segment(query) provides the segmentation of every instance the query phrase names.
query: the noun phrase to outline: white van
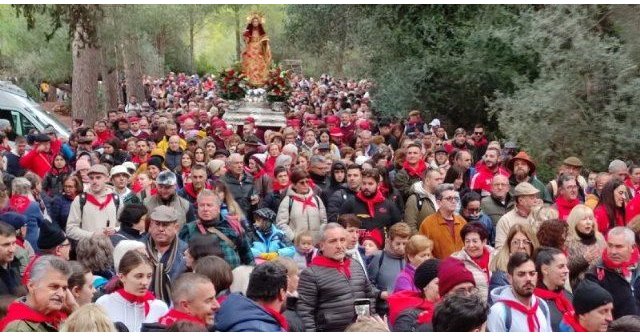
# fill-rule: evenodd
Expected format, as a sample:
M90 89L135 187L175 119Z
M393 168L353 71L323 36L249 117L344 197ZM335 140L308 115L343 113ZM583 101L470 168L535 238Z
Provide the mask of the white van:
M71 132L69 128L58 120L52 113L46 111L37 103L27 95L25 91L10 82L0 81L0 119L9 120L16 135L26 136L30 130L35 129L41 132L49 125L53 126L59 137L69 138Z

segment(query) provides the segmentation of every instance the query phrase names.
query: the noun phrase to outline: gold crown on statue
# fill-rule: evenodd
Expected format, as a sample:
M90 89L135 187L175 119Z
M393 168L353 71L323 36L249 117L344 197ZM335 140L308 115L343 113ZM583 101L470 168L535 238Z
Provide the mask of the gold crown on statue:
M264 14L260 12L253 12L249 14L246 19L247 19L247 23L251 23L254 18L258 19L261 24L264 25L265 23L265 21Z

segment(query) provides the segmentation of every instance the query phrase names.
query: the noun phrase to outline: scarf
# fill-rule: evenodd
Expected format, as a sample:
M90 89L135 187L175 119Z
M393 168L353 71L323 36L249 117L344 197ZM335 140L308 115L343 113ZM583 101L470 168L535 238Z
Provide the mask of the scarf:
M276 192L280 192L280 191L289 187L290 183L288 183L285 185L280 184L278 181L274 181L272 187L273 191Z
M122 288L115 291L122 297L129 302L135 304L144 304L144 312L146 317L150 310L150 306L149 301L155 300L155 296L150 292L146 291L144 295L140 296L135 295L127 292Z
M490 254L489 250L485 247L483 251L482 255L476 258L471 258L483 271L487 277L488 279L489 277L489 271L488 267L490 258Z
M559 219L564 220L566 220L569 215L569 214L573 208L579 204L580 204L580 199L568 200L563 197L558 197L556 200L556 206L559 213Z
M171 327L175 323L179 321L185 321L192 322L198 325L206 326L206 324L200 319L193 316L189 314L178 311L175 308L168 311L167 314L162 317L158 320L158 323L166 327Z
M314 203L314 199L313 195L311 195L307 197L301 197L296 195L292 195L291 198L295 201L302 203L303 207L302 211L303 213L306 211L306 207L308 206L312 208L317 208L318 206Z
M347 279L351 279L350 265L352 259L346 258L341 262L329 258L322 255L318 255L312 259L311 263L312 267L313 265L322 267L333 268L347 277Z
M153 279L152 283L153 287L153 293L165 302L170 302L171 292L171 281L168 274L171 270L177 258L183 257L177 255L178 243L178 238L176 237L167 251L166 251L159 260L153 239L147 239L146 246L147 254L149 255L154 267Z
M285 317L280 313L269 307L265 305L260 306L271 316L276 320L281 327L282 331L287 332L289 331L289 328L288 323Z
M403 169L407 172L410 177L413 177L421 179L427 167L424 161L422 160L418 161L415 168L413 167L405 160L402 165Z
M431 323L435 309L435 304L427 300L424 300L422 305L418 306L417 308L424 310L418 315L417 320L418 324L427 324Z
M586 234L575 229L576 235L580 238L580 242L585 245L592 245L596 243L597 241L595 233L595 229L590 232L591 233Z
M398 292L397 292L390 295L387 300L389 308L389 321L391 326L394 326L397 318L404 311L408 309L420 309L422 311L418 318L425 312L432 311L422 318L430 320L426 322L418 322L421 323L429 323L433 314L435 303L425 299L426 298L421 297L421 293L415 292L408 290L403 290Z
M564 294L562 290L558 291L552 291L545 288L538 287L533 291L536 296L546 300L553 300L557 308L562 314L573 311L573 307L571 302L567 298Z
M515 310L520 312L526 315L529 332L536 332L540 331L540 323L536 315L539 305L539 301L535 299L535 302L531 308L527 308L519 302L508 300L500 300L497 302L502 302L508 307Z
M375 217L375 208L376 204L383 202L384 202L385 199L380 190L377 190L377 191L373 198L368 198L363 194L362 190L357 193L356 192L356 197L366 204L367 206L370 217Z
M564 313L563 317L563 321L567 323L572 328L574 332L587 332L587 330L581 325L580 325L576 316L572 311Z
M21 214L24 214L25 212L28 208L31 202L31 201L27 196L23 195L14 195L10 197L10 199L9 203L11 207Z
M96 197L92 194L90 193L86 193L86 200L90 203L94 205L100 209L98 210L104 210L112 200L113 198L113 194L108 194L103 202L99 202Z
M65 312L59 311L53 312L47 315L41 313L28 306L22 299L11 303L7 310L7 314L0 322L0 330L3 331L11 322L18 321L25 321L37 323L44 323L51 326L57 331L62 321L66 320L67 316Z
M612 261L609 257L606 249L603 251L602 258L603 263L606 268L621 274L626 278L631 277L631 272L630 268L638 263L640 256L638 249L634 248L633 252L629 261L623 262L616 262Z

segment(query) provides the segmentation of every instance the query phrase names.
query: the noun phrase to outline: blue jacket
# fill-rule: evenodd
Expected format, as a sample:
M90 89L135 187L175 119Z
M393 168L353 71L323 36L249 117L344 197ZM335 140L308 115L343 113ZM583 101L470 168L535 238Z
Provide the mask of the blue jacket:
M279 332L283 331L278 321L255 302L238 293L233 293L228 296L221 306L219 311L215 315L215 324L216 331L227 332Z
M26 220L27 232L25 238L31 245L35 252L39 252L37 245L40 229L43 224L44 220L42 212L37 202L31 201L29 205L26 210L22 214L28 219Z
M51 203L48 212L51 218L51 222L62 230L62 231L66 232L66 225L70 210L70 207L74 199L70 199L64 195L58 193L55 197Z
M256 240L252 244L251 250L255 259L262 253L277 252L279 256L288 257L290 258L294 256L295 252L295 248L285 237L284 233L272 224L271 227L271 233L267 238L260 230L256 230Z

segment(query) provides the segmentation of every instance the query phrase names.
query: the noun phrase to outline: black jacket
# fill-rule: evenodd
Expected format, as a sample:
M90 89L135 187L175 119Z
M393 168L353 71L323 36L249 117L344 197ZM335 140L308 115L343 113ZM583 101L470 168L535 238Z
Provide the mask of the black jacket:
M289 332L304 332L305 330L304 324L298 315L297 311L297 307L298 297L288 296L286 300L286 309L283 315L286 319L289 327Z
M351 213L357 215L362 221L361 229L370 230L377 228L382 229L388 228L394 224L402 221L402 216L395 203L388 199L376 205L375 208L374 216L370 215L367 205L356 196L341 205L340 214Z
M349 279L337 270L329 267L313 266L308 267L301 273L298 287L299 299L297 307L298 314L304 323L305 331L327 331L340 332L345 330L350 324L354 322L356 317L355 313L354 300L367 298L371 300L377 299L380 293L368 280L362 267L357 261L351 259L350 266L351 277Z
M181 159L183 154L183 150L175 151L170 150L172 149L167 149L165 156L165 164L169 170L174 171L177 167L181 166Z
M15 257L14 260L8 264L7 270L0 266L0 295L9 295L18 297L26 294L26 289L21 285L20 266L20 261Z
M402 311L398 316L395 321L392 332L433 332L433 327L431 323L427 323L419 324L417 320L419 315L424 311L418 308L417 308L410 308Z
M264 208L265 207L271 209L275 213L277 214L279 206L286 193L287 189L288 188L283 188L282 190L278 191L274 191L267 193L267 194L264 199L262 199L260 208Z
M326 176L321 176L311 172L310 171L309 176L313 181L316 186L322 191L326 190L329 186L329 178Z
M341 213L341 208L348 200L352 200L355 196L355 192L344 185L339 188L329 197L326 208L328 222L337 222L338 217Z
M252 222L253 220L253 207L251 203L251 196L257 193L254 186L253 177L248 174L243 174L242 179L240 180L232 175L229 171L220 179L227 187L242 210L247 218Z
M637 267L632 273L631 282L628 282L623 276L616 272L606 268L599 262L591 271L585 274L585 278L593 281L597 283L611 294L613 298L613 318L617 319L623 316L630 315L640 315L640 271Z

